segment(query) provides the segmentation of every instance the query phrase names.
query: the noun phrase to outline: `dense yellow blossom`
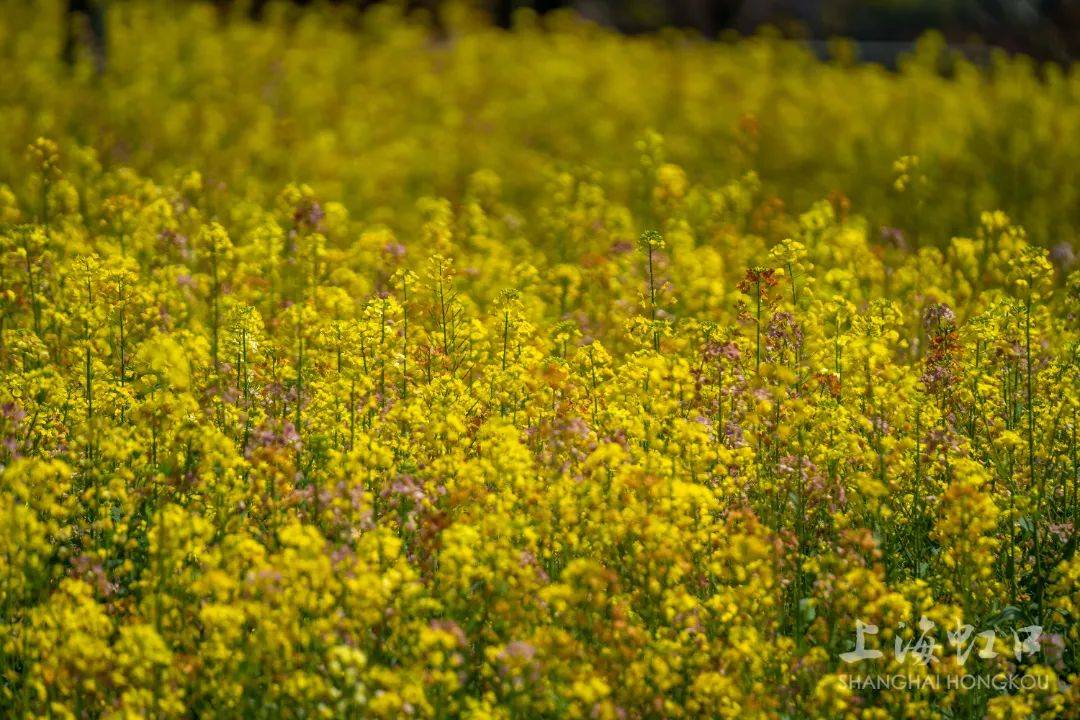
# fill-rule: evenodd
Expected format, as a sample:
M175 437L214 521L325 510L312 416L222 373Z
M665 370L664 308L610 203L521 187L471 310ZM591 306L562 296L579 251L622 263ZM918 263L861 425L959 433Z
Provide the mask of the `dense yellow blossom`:
M0 0L0 60L17 71L0 83L0 667L0 716L18 718L1000 718L1075 718L1080 682L1077 413L1080 274L1072 264L1080 218L1080 76L1019 58L937 72L944 52L932 37L895 72L815 59L768 36L715 45L677 34L629 39L557 14L543 23L525 13L511 34L488 28L464 6L447 5L441 35L383 5L368 13L272 5L261 24L204 6L120 3L111 8L109 68L62 67L48 42L57 15ZM905 677L907 687L869 687L856 681L871 673ZM1010 680L1013 684L965 686L965 678Z

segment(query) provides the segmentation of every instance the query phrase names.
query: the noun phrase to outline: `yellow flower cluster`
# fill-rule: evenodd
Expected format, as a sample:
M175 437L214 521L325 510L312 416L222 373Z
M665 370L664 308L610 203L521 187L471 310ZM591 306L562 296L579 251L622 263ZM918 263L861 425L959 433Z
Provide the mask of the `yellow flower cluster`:
M942 77L943 51L932 37L898 72L820 61L767 37L713 45L678 35L627 39L558 15L543 26L526 14L512 34L488 29L463 6L447 6L441 38L384 6L367 13L274 6L262 24L201 7L124 3L111 8L109 68L99 77L89 61L64 69L46 41L56 17L0 3L0 59L18 71L0 86L0 716L16 718L1041 718L1076 717L1080 684L1080 454L1080 272L1069 268L1080 222L1080 75L1000 57L988 71L958 62ZM905 678L904 686L866 683L873 674Z

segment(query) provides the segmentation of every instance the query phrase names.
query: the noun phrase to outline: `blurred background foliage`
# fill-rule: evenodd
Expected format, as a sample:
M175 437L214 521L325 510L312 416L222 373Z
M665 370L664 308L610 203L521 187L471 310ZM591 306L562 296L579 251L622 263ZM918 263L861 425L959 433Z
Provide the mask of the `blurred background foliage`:
M971 55L986 57L980 47L985 43L1045 59L1068 62L1080 51L1080 1L1076 0L476 0L476 5L490 13L497 25L511 27L515 10L526 8L542 13L558 9L570 9L584 17L626 32L645 32L669 26L696 30L708 38L731 34L752 34L768 25L787 37L806 40L816 46L833 36L844 36L859 42L863 58L889 64L920 35L930 29L940 30L950 43L967 50ZM440 0L408 0L407 6L439 14ZM385 0L339 0L343 3L364 8ZM253 12L257 15L268 0L252 0Z
M955 49L943 31L926 35L896 56L895 70L857 61L861 47L852 41L829 40L816 49L772 31L713 43L694 31L629 35L566 10L540 14L525 7L515 10L513 34L493 26L489 4L443 3L435 11L399 3L317 3L321 9L283 2L266 4L253 22L251 4L116 2L107 5L108 66L94 60L87 43L76 43L71 64L62 63L67 2L24 3L0 2L0 62L13 70L0 85L0 181L16 188L27 171L25 148L38 136L66 138L93 149L103 165L124 165L163 181L196 167L223 196L266 202L289 180L309 183L321 197L340 199L357 219L414 233L422 222L412 205L423 195L462 199L472 173L483 168L501 177L502 191L529 227L563 173L587 183L598 176L608 197L631 203L651 162L676 164L694 184L716 187L751 174L777 215L831 196L904 233L907 242L943 244L977 226L982 210L1001 208L1043 246L1075 245L1080 215L1080 76L1073 67L991 49L975 62Z

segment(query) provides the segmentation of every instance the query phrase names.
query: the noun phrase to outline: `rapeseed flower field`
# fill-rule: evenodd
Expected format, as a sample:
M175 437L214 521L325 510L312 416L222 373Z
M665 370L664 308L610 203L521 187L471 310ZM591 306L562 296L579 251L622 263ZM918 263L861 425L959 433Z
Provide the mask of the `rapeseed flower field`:
M711 44L677 32L628 38L566 16L520 16L513 32L492 29L465 5L447 5L439 31L386 5L359 16L342 8L271 6L262 22L202 4L118 3L110 8L108 64L60 62L60 3L0 2L0 654L0 716L14 718L903 718L1012 719L1077 717L1080 697L1080 461L1077 444L1080 368L1080 73L1001 55L975 68L930 35L895 73L855 62L853 46L838 41L828 62L770 36Z

